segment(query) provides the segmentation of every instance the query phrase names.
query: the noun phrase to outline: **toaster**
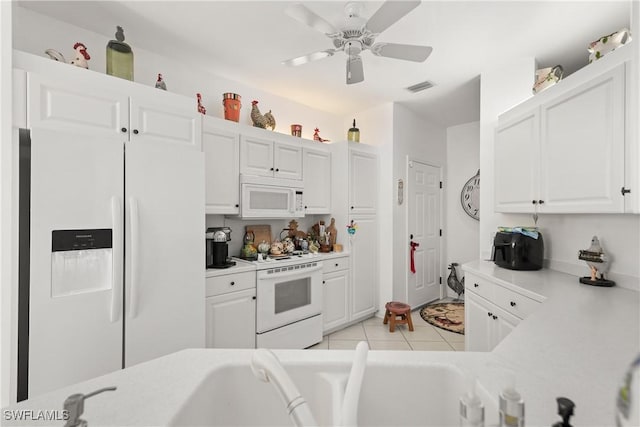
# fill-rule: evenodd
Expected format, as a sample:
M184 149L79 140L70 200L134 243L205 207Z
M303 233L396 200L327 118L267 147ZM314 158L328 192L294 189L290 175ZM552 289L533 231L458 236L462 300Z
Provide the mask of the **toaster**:
M537 270L542 269L544 253L544 246L542 234L538 232L526 234L538 235L536 239L530 235L526 235L519 231L498 231L495 236L493 246L493 254L492 258L495 264L501 267L513 270Z

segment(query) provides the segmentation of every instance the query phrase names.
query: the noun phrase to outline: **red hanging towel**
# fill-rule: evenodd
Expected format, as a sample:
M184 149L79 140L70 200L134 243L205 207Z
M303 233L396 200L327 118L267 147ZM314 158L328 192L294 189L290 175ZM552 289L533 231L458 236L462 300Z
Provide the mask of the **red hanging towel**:
M414 257L414 252L415 254L416 249L419 245L419 243L416 243L412 241L410 243L411 248L410 253L410 268L412 273L414 274L416 273Z

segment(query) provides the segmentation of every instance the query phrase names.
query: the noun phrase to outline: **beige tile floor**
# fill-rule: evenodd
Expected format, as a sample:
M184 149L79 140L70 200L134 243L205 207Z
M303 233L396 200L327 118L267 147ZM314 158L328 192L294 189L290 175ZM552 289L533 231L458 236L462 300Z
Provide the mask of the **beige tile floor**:
M409 331L407 325L397 325L394 333L389 332L389 325L383 325L383 318L373 317L323 337L322 341L309 349L355 349L358 342L363 340L368 342L370 349L379 350L460 351L464 351L464 335L453 333L430 325L420 317L419 310L414 310L411 315L414 326L414 331Z

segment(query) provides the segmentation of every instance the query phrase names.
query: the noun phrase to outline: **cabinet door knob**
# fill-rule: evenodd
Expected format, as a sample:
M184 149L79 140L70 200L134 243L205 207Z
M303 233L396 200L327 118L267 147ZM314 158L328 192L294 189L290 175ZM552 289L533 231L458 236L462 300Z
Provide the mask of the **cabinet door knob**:
M234 286L235 284L234 280L233 282L232 280L230 283L231 286Z
M544 200L538 200L538 204L544 204L545 203Z
M492 317L495 321L497 318L497 316L493 315Z
M305 211L307 208L308 210L308 206L304 206Z
M325 284L326 283L323 279L322 283Z
M271 171L275 171L274 170L273 166L272 168L270 168Z
M516 306L516 303L513 301L511 301L510 304L513 308L514 307Z
M532 204L534 204L534 205L538 203L536 200L532 200Z
M258 298L256 296L252 296L252 299L255 300Z
M121 130L122 133L126 133L127 132L127 128L126 127L122 127Z
M479 287L479 284L475 283L474 282L474 287L477 288Z
M349 207L353 210L354 208L354 206Z
M488 317L491 317L493 314L490 312L488 312Z
M134 128L133 133L137 135L139 132L136 128L135 130Z
M239 204L235 204L235 207L238 208L239 206Z
M279 168L276 168L275 171L278 172L279 172Z
M338 267L340 265L337 263L335 263L335 267Z

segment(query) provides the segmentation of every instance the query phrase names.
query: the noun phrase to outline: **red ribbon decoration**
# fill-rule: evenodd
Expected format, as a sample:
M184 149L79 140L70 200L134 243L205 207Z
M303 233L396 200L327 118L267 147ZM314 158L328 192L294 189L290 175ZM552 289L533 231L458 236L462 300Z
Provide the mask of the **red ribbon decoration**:
M415 254L416 249L419 245L419 243L416 243L412 241L410 243L411 248L410 255L410 268L412 273L414 274L416 273L414 257L414 252Z

